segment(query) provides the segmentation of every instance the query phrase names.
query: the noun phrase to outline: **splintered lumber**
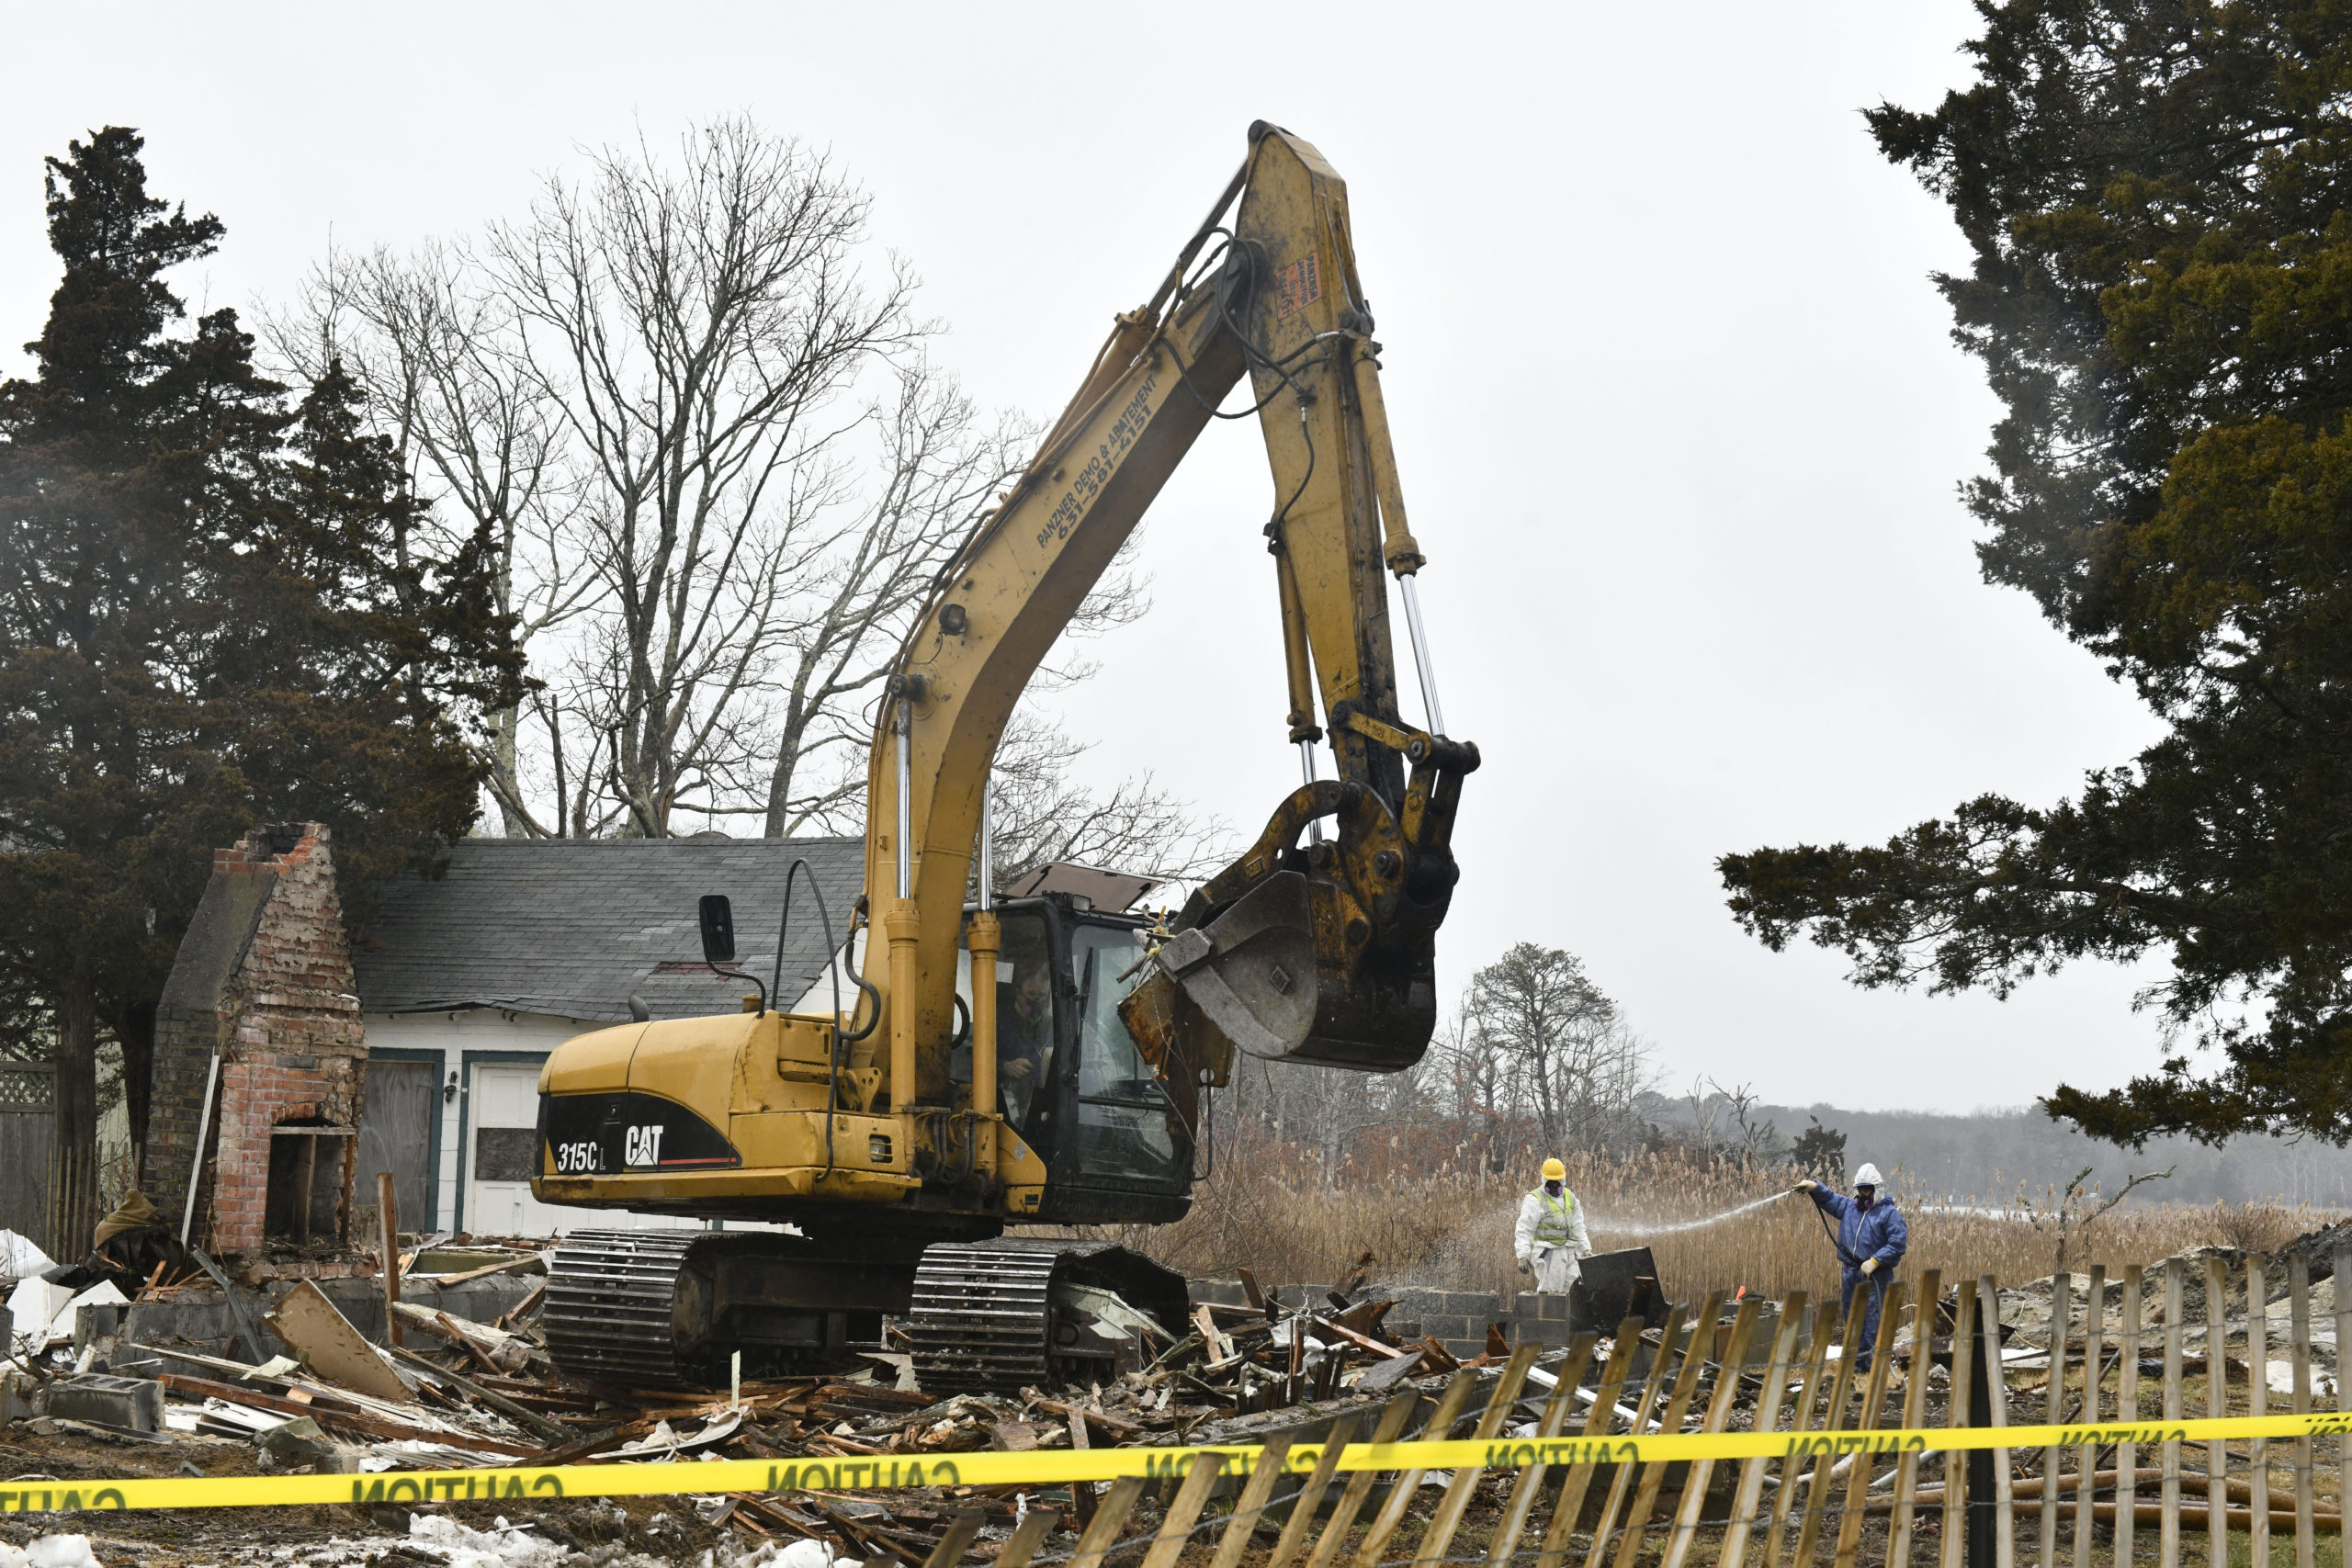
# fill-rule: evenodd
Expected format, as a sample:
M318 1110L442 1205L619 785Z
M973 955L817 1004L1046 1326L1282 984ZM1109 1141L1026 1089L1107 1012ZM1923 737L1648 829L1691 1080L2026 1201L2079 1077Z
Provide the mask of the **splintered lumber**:
M507 1331L412 1303L401 1302L394 1308L399 1319L465 1351L490 1371L514 1373L529 1365L533 1356L529 1341Z
M1385 1344L1345 1325L1340 1321L1329 1319L1312 1320L1309 1331L1317 1335L1332 1334L1348 1342L1385 1359L1396 1358L1406 1353L1403 1348Z
M1251 1270L1245 1266L1237 1269L1237 1273L1248 1302L1250 1306L1262 1312L1268 1312L1268 1303Z
M402 1341L395 1310L400 1298L400 1275L396 1240L398 1227L394 1177L389 1170L378 1173L379 1273L387 1314L387 1345L397 1349Z
M444 1289L497 1274L537 1267L544 1269L544 1259L536 1252L519 1254L514 1258L450 1275L420 1275L413 1277L418 1284L435 1289Z
M569 1440L571 1435L569 1429L528 1409L514 1401L453 1371L439 1366L405 1349L395 1348L391 1354L434 1377L447 1381L466 1394L512 1420L544 1439L560 1443Z
M294 1417L308 1416L326 1425L343 1427L368 1437L390 1440L414 1439L491 1454L520 1458L537 1458L540 1449L484 1438L462 1429L411 1424L334 1404L324 1399L300 1401L263 1393L249 1387L166 1372L158 1378L167 1390L199 1399L215 1398Z

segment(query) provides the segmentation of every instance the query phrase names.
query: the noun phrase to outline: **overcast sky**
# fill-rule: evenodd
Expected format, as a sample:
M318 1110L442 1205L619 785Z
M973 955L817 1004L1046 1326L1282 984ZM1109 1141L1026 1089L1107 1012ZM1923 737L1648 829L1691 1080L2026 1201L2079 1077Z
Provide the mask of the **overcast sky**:
M1407 498L1430 564L1422 578L1448 727L1487 758L1465 789L1457 843L1464 874L1439 953L1447 994L1517 940L1571 949L1653 1041L1670 1077L1752 1082L1769 1100L1893 1108L2020 1104L2058 1079L2101 1088L2156 1060L2156 1023L2129 1004L2148 976L2094 966L2031 983L2008 1002L1855 990L1834 954L1768 954L1732 925L1712 864L1721 852L1805 840L1878 839L1984 790L2046 802L2154 735L2149 716L2015 594L1981 584L1956 484L1977 470L1996 409L1927 276L1965 261L1945 210L1874 155L1857 110L1885 97L1922 107L1965 77L1962 2L1680 6L510 6L81 7L2 2L12 67L0 128L0 372L19 373L56 276L40 224L40 158L102 123L141 128L153 189L225 220L222 252L177 281L203 307L280 300L328 246L409 245L521 212L543 174L579 167L581 150L735 110L831 150L874 194L876 235L920 271L924 308L953 329L939 353L982 401L1051 415L1065 402L1115 312L1141 303L1266 118L1314 141L1346 177ZM1295 779L1262 525L1272 498L1253 422L1213 427L1146 523L1155 613L1100 645L1103 673L1060 702L1102 779L1141 770L1250 833Z

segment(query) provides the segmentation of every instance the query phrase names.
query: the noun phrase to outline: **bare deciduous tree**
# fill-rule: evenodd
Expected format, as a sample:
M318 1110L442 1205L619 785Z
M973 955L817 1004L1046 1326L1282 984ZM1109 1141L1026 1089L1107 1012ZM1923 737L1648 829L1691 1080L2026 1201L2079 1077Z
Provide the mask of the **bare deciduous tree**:
M433 503L426 516L452 534L485 533L497 548L496 607L513 620L514 644L526 654L590 604L600 585L582 553L576 529L581 490L569 462L560 414L548 386L523 355L520 324L507 299L462 249L430 242L407 258L380 248L363 258L334 254L314 270L292 310L264 313L265 332L288 371L310 381L337 355L367 391L372 419L394 442L413 491ZM542 683L528 702L482 716L490 738L491 787L507 835L561 836L566 814L560 805L551 826L533 816L521 759L521 729L526 712L545 713L550 701Z
M331 256L270 333L289 373L309 378L339 352L368 388L371 412L444 527L497 541L503 601L529 659L532 685L515 708L486 716L495 798L509 835L665 835L687 822L752 818L768 837L859 829L874 700L914 611L981 511L1018 470L1037 431L1018 418L989 417L929 358L906 267L867 255L867 197L819 154L735 118L690 130L673 157L640 144L594 154L585 180L549 177L526 219L492 228L481 246L431 243L411 255ZM1075 784L1069 765L1088 749L1029 706L1008 733L997 767L1001 864L1008 875L1051 859L1084 860L1181 880L1216 864L1224 838L1142 775L1101 793ZM1041 694L1087 676L1082 639L1143 614L1149 602L1123 554L1032 684Z
M1227 857L1227 829L1221 821L1195 822L1183 803L1158 787L1148 772L1124 780L1103 794L1074 779L1070 766L1091 748L1026 707L1017 711L1001 742L991 774L995 859L999 879L1007 882L1033 868L1056 862L1076 862L1177 882L1194 880L1218 868Z
M865 243L869 198L816 153L735 118L689 131L673 170L643 148L600 152L584 187L551 176L526 221L492 228L488 244L500 287L521 324L521 351L560 411L583 472L585 536L605 592L594 609L587 724L603 733L602 776L580 781L612 796L630 834L666 835L675 810L739 795L761 768L770 736L757 703L784 651L792 596L860 531L850 461L836 447L867 415L850 400L876 360L911 348L922 331L910 312L910 276L894 263L879 288L869 288L856 254Z
M1533 1118L1546 1144L1556 1149L1620 1149L1636 1146L1644 1132L1637 1101L1656 1087L1650 1048L1626 1026L1615 1004L1587 978L1581 961L1563 951L1521 942L1474 976L1464 1005L1471 1032L1497 1062L1517 1106Z

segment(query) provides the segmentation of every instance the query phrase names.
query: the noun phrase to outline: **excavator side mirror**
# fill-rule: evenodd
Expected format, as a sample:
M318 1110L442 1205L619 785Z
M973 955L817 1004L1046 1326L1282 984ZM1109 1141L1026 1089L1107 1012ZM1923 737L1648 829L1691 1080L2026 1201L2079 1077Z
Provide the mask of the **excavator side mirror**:
M732 964L737 955L730 900L724 895L704 895L699 901L700 935L705 962L712 964Z

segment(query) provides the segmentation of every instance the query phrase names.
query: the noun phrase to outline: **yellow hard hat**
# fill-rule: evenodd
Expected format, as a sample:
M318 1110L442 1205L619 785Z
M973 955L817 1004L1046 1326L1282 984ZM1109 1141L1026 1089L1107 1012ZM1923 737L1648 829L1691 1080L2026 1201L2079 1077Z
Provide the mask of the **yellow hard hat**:
M1545 1159L1541 1168L1542 1177L1545 1181L1565 1179L1565 1167L1562 1161L1555 1157Z

